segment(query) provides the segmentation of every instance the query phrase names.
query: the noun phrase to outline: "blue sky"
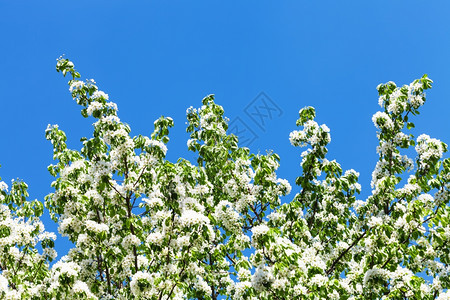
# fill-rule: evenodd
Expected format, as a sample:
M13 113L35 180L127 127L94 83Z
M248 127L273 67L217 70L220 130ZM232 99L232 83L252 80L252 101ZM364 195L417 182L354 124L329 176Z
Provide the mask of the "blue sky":
M193 157L186 152L185 111L190 106L199 107L204 96L215 93L216 102L224 106L226 115L242 130L252 133L251 151L263 153L270 148L281 156L280 177L288 178L292 185L300 172L300 149L291 147L288 140L289 132L294 130L299 108L311 105L316 107L318 123L327 123L331 130L332 139L328 159L336 159L346 169L353 168L361 173L362 200L370 193L370 176L377 159L376 150L377 140L371 117L378 110L376 85L393 80L398 84L407 84L427 73L435 82L420 116L415 119L415 135L426 133L450 144L449 112L450 108L450 1L440 1L152 1L16 1L0 0L0 126L2 133L0 144L0 176L6 181L18 177L29 183L31 198L41 199L52 190L50 184L53 179L46 170L52 159L51 144L43 137L47 124L58 124L67 133L70 148L80 148L79 138L92 135L92 119L84 119L68 91L67 79L55 71L56 58L63 54L73 61L84 78L94 78L100 88L118 104L120 118L131 125L133 135L152 133L154 120L162 115L174 118L175 126L170 135L168 158L173 161L180 157ZM263 119L251 114L257 108L266 115ZM46 219L46 228L56 232L56 226ZM66 246L61 245L56 247L60 255L65 254ZM265 102L273 115L262 107ZM291 197L299 190L294 187Z

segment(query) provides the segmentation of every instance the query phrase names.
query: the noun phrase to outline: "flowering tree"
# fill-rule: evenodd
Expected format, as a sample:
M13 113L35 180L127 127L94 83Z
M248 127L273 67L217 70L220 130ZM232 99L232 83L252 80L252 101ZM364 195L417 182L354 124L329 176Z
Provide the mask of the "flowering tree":
M0 294L2 299L362 299L449 299L450 245L450 160L441 158L448 145L426 135L416 138L403 132L415 126L409 119L425 102L425 92L433 82L425 76L399 88L392 81L378 86L380 110L373 117L380 143L377 149L379 160L372 175L372 194L364 202L356 198L361 188L355 170L343 171L338 162L325 159L330 136L328 126L315 123L315 110L311 107L301 108L296 125L301 127L289 135L294 147L308 147L302 154L301 173L296 180L299 190L292 200L281 203L280 197L290 194L291 184L275 175L280 159L276 153L252 155L248 148L239 147L237 137L227 133L227 120L222 107L215 103L212 95L204 98L200 109L188 108L187 113L189 138L188 149L198 154L196 164L180 158L175 164L165 159L169 130L173 125L173 119L162 117L155 121L155 129L151 136L130 136L130 127L119 119L116 106L93 80L79 81L80 75L69 60L60 57L56 70L70 76L70 91L85 117L95 117L93 137L83 139L82 150L67 149L65 132L54 125L47 128L46 137L53 145L55 163L47 169L57 179L51 184L55 191L46 197L45 204L60 230L74 245L68 254L52 265L57 253L53 250L55 234L46 232L39 218L44 211L40 201L27 201L26 183L14 181L11 187L0 181ZM399 152L414 146L417 153L415 161Z

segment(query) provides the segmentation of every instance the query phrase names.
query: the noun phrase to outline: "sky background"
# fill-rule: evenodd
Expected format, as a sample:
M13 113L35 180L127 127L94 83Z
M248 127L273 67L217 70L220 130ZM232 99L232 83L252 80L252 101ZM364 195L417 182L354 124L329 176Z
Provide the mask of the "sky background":
M209 94L215 94L217 103L223 106L235 132L254 153L272 150L281 156L280 177L288 179L294 187L294 179L300 174L300 153L304 150L290 146L288 138L302 107L315 106L319 124L326 123L331 130L332 141L330 145L328 158L337 160L344 169L354 169L361 173L360 182L363 188L360 198L364 199L371 193L370 186L371 173L378 158L376 153L377 139L371 117L379 109L376 85L392 80L399 85L407 84L426 73L434 80L434 88L426 94L428 99L419 116L413 119L416 124L415 137L423 132L450 144L450 34L450 1L211 1L19 1L0 0L0 126L2 134L0 141L0 175L8 184L12 178L20 178L29 184L30 198L42 200L52 189L49 184L54 180L47 172L47 166L52 163L52 147L43 135L47 124L57 124L67 133L69 148L80 148L80 137L91 137L93 119L84 119L69 93L66 78L55 71L56 58L63 54L74 62L83 79L94 78L98 86L119 106L119 117L131 126L133 135L149 135L153 130L153 121L162 115L173 117L176 126L171 131L167 158L173 162L180 157L192 158L186 147L185 112L189 106L200 107L202 98ZM68 245L65 238L59 237L56 248L60 256L66 254ZM46 216L44 221L48 230L57 231L56 225ZM295 186L288 200L300 189ZM253 115L257 108L264 118Z

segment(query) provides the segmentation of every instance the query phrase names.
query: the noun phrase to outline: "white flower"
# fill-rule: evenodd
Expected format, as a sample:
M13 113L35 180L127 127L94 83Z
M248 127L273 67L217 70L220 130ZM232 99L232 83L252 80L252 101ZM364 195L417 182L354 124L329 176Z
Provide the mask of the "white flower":
M266 266L262 266L257 268L253 276L252 277L252 285L255 290L259 291L263 291L265 286L269 285L274 279L270 269Z
M298 131L296 130L291 132L289 137L290 143L294 146L298 146L302 147L306 145L305 143L306 141L306 135L304 131Z
M430 292L430 288L427 284L423 283L422 283L420 287L421 292L426 295L427 294Z
M137 246L141 244L141 243L140 239L136 236L131 234L128 234L123 240L121 244L126 249L131 249L133 246Z
M410 87L411 91L416 92L414 91L418 91L423 88L423 84L421 82L417 82L415 83L411 83L409 87Z
M5 182L1 181L0 182L0 191L3 191L8 192L8 186Z
M80 271L82 269L81 268L77 263L73 262L68 262L60 261L54 264L52 268L52 275L55 279L59 280L60 275L64 275L68 277L76 277Z
M103 223L100 224L94 221L90 220L89 220L85 222L86 229L89 231L91 231L98 234L98 233L107 232L109 229L108 225Z
M295 286L294 287L294 295L296 296L307 295L308 291L308 288L302 285L298 284Z
M242 195L239 199L236 204L236 210L241 213L244 212L248 209L249 205L251 205L256 201L256 197L253 195ZM239 217L240 216L236 216L237 220Z
M330 130L326 124L322 124L320 127L321 127L323 131L329 133L330 131Z
M310 282L312 285L316 285L320 287L324 285L325 285L328 280L328 277L325 276L320 274L316 274L313 278L311 278Z
M89 288L86 283L78 280L73 284L72 291L77 294L85 294L88 298L92 298L97 299L97 297L90 292Z
M372 269L369 269L365 274L363 282L363 285L366 286L371 279L378 276L380 277L384 277L387 273L386 272L388 271L381 269L376 268Z
M156 196L150 199L148 199L146 198L142 199L143 202L146 203L149 208L154 208L159 206L163 206L164 205L162 200L158 197Z
M269 220L275 223L279 222L284 220L286 216L284 213L280 213L279 211L273 211L272 213L267 216ZM299 216L300 218L303 214L303 212L301 210Z
M164 236L159 232L153 232L148 235L146 241L147 243L152 244L161 245L164 238Z
M223 225L227 229L230 231L240 231L240 222L241 218L238 212L234 209L233 204L228 201L220 201L215 210L214 217L218 219ZM247 207L240 200L238 209L243 209ZM250 198L242 198L246 201L252 200Z
M285 196L286 195L290 194L292 188L289 182L285 179L278 179L277 182L279 185L280 190L284 192Z
M372 120L375 126L380 129L386 129L390 130L393 129L394 125L393 121L392 120L389 115L384 112L381 112L379 111L373 115Z
M108 100L109 98L108 94L107 94L102 91L96 91L92 94L91 99L95 100L96 99L101 99Z
M90 117L96 111L103 109L103 104L99 102L95 101L91 102L87 109L87 113Z
M211 294L211 288L205 280L199 276L197 276L197 280L195 281L194 285L197 290L201 291L207 295Z
M386 99L386 96L385 95L381 95L379 98L378 103L380 107L383 107L384 103Z
M152 277L149 273L145 273L141 271L137 271L133 276L130 285L131 290L134 296L138 297L139 296L144 292L149 289L151 288L152 281Z
M193 210L186 210L186 211L182 213L181 218L180 216L179 221L183 227L189 227L197 225L208 224L209 224L209 218L204 215Z
M400 229L406 226L407 224L407 222L405 218L404 217L400 217L402 218L397 219L394 225L394 226L396 229Z
M54 260L57 256L57 251L52 248L46 248L44 249L43 250L43 256L49 258L47 259Z
M106 105L109 109L116 111L118 111L118 108L116 103L112 102L107 102Z
M44 232L40 234L39 235L38 237L40 241L46 240L47 239L56 240L56 236L55 233L51 232Z
M440 293L437 299L435 300L450 300L450 292L448 291Z
M421 190L420 186L417 184L406 183L404 187L397 190L397 192L401 195L410 195L410 196L420 192Z
M344 174L345 178L346 177L350 175L352 175L358 178L360 175L361 174L353 169L349 169L351 170L346 170Z
M0 275L0 295L3 291L4 292L6 293L9 289L9 284L7 278L5 278L1 273Z
M431 138L425 134L421 134L417 139L417 143L415 148L417 153L419 154L419 167L425 167L430 159L440 159L443 155L445 144L439 140Z
M425 100L425 98L421 95L411 95L408 99L412 106L417 109L418 108L424 104Z
M195 139L188 139L187 144L188 148L194 147L193 146L196 141Z
M155 140L148 140L148 146L155 147L159 147L157 148L161 149L165 156L167 152L167 147L163 142Z
M369 221L368 223L369 227L373 227L378 226L383 224L383 221L381 217L378 217L372 216Z
M70 86L69 89L69 90L71 93L75 91L75 92L80 90L85 86L84 82L80 81L73 81Z
M258 239L261 236L265 235L269 231L269 227L265 224L263 224L253 227L252 232L252 240Z
M429 194L423 194L418 197L418 200L424 203L424 204L433 203L434 201L434 197Z

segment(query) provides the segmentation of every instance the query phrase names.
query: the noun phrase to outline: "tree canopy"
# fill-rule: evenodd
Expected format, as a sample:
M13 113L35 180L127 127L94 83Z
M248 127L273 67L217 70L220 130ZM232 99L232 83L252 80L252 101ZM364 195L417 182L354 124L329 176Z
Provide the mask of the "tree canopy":
M117 107L93 80L82 81L72 62L60 57L56 70L69 78L69 89L83 116L95 118L92 137L82 139L83 145L80 150L67 148L65 133L56 125L49 125L44 135L53 145L54 162L47 169L55 179L51 185L54 191L45 198L45 205L58 227L59 233L73 242L73 248L56 262L55 234L46 232L41 220L44 206L40 201L28 201L27 184L16 179L10 186L0 180L0 296L5 299L316 299L450 299L450 241L450 159L442 157L448 148L445 143L423 134L416 138L407 131L414 127L413 120L426 100L425 91L431 88L432 80L425 75L408 85L398 86L391 81L378 86L380 111L374 114L372 120L377 129L379 159L372 174L372 194L365 200L357 199L361 189L356 170L343 170L338 162L326 158L328 145L331 140L329 127L315 122L316 111L313 107L301 108L295 130L288 136L293 147L306 147L296 181L299 191L289 199L291 184L276 175L281 159L276 153L254 154L248 148L239 146L237 136L227 133L228 125L222 106L215 103L213 94L203 98L201 108L187 108L188 149L196 153L197 159L194 163L184 159L172 162L165 159L170 128L175 124L170 117L161 117L154 122L155 129L150 136L130 136L130 127L119 119ZM411 158L404 154L410 148L415 148L416 156Z

